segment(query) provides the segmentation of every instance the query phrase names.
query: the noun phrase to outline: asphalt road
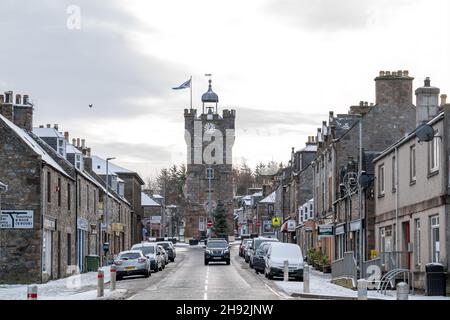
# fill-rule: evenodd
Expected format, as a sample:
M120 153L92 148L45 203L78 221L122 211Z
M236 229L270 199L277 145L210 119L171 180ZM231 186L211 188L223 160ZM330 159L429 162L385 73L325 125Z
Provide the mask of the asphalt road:
M207 266L204 265L203 256L203 249L199 247L177 247L177 256L175 262L169 263L163 271L154 273L147 279L139 277L127 278L117 283L117 288L128 290L127 299L148 300L269 300L294 299L275 288L272 281L268 280L263 275L257 275L254 270L249 268L242 258L238 257L237 246L233 246L231 254L231 264L219 263L211 263Z

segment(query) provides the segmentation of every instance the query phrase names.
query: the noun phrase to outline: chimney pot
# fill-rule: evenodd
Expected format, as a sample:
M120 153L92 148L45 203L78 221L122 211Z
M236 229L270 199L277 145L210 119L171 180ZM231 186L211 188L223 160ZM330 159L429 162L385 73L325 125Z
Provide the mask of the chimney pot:
M58 124L54 124L54 129L56 130L60 129L59 128Z
M443 106L447 104L447 96L446 94L442 94L441 97L441 106Z
M24 105L28 104L29 100L29 95L24 95L23 98L23 103Z
M77 138L77 146L79 149L80 145L80 138Z
M44 128L44 125L39 125L39 128Z
M404 70L403 72L403 76L405 77L409 77L409 71L408 70Z
M87 152L86 156L89 157L91 157L91 148L87 148Z
M76 140L74 137L72 140L72 145L76 146L74 145L76 145Z
M67 132L64 132L64 137L67 142L69 142L69 132L65 131Z
M385 74L387 76L391 76L391 72L390 71L386 71Z
M51 124L47 124L47 128L51 128Z
M82 148L85 148L85 139L83 139L82 138L81 143Z
M0 95L0 104L3 104L5 102L4 97L5 99L4 95Z
M20 94L16 94L16 103L17 105L21 105L22 103L22 99Z
M380 71L379 76L381 77L385 76L385 72L384 71Z
M402 70L398 70L397 73L398 76L401 77L403 76L403 71Z
M424 80L424 85L425 87L429 87L431 86L431 82L430 77L426 77L425 82Z
M8 103L12 103L13 101L12 102L13 97L13 93L12 91L9 91L5 92L5 102Z

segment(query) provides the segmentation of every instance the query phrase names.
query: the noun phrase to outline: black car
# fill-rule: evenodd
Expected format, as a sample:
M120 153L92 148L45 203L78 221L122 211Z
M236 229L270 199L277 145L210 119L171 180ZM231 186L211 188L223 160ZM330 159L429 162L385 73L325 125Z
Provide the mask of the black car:
M230 248L228 243L226 240L216 239L208 239L204 254L204 264L207 265L211 262L221 261L225 261L228 266L230 263Z
M256 273L260 273L258 272L264 273L265 265L265 257L267 254L268 249L271 243L272 242L266 242L261 244L259 248L257 249L253 258L253 269L254 267Z

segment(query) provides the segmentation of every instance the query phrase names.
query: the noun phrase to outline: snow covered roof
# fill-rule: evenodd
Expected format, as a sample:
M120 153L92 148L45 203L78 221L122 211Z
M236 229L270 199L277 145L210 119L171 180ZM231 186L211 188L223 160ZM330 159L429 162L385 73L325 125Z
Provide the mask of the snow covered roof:
M244 200L244 204L247 206L251 206L252 205L252 201L250 200Z
M2 115L0 113L0 119L4 121L29 147L37 154L41 157L42 161L43 161L61 173L70 178L72 177L44 150L26 131L17 126Z
M92 156L92 160L93 166L96 170L98 166L102 167L98 170L105 172L106 168L106 160L101 158L97 156ZM108 162L108 168L111 172L118 173L135 173L132 171L124 168L114 164L112 162Z
M164 197L158 194L153 194L153 198L156 199L164 199Z
M93 157L92 155L92 170L98 175L105 175L106 173L106 160L94 155ZM117 175L113 169L111 162L108 162L108 174L116 176Z
M251 200L251 196L249 195L247 195L245 196L241 199L245 201L246 200Z
M34 134L40 137L47 137L64 138L64 135L54 128L44 128L35 127L32 131Z
M161 205L155 201L145 193L143 192L141 192L141 205L143 206L147 206L160 207Z
M252 194L252 197L262 197L263 196L263 192L261 191L259 192L255 192L257 193Z
M82 152L72 144L67 143L66 146L66 153L69 154L82 154Z
M261 203L275 203L276 201L276 192L274 191L265 198L258 202Z
M308 145L304 148L299 151L303 152L316 152L317 150L317 145L310 144Z

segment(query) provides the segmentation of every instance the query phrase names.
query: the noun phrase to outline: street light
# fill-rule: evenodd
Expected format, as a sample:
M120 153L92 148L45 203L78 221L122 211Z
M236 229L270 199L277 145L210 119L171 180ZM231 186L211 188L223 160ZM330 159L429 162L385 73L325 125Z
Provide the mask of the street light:
M110 160L113 160L117 158L111 157L106 159L106 177L105 181L106 189L106 200L105 207L106 233L108 233L108 231L110 223L109 210L108 206L109 202L109 167L108 165Z

